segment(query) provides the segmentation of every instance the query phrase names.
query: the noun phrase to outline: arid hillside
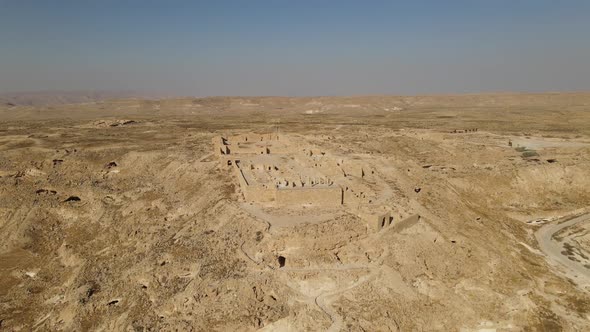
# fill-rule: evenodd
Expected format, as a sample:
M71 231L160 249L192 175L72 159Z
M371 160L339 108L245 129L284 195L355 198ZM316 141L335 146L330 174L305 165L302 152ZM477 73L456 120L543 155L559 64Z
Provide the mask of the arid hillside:
M222 97L151 100L125 99L47 106L0 104L0 257L0 330L103 331L107 330L288 331L586 331L590 326L590 249L585 218L590 202L590 93L557 93L398 97L382 96L285 98L281 97ZM322 206L318 201L289 204L247 196L236 161L264 186L296 170L301 175L296 186L308 185L316 173L328 174L321 184L341 187L344 196L340 205ZM285 145L231 141L226 138L253 135L269 135ZM391 212L391 225L372 226L370 212L378 206ZM247 154L250 147L262 147L267 159Z

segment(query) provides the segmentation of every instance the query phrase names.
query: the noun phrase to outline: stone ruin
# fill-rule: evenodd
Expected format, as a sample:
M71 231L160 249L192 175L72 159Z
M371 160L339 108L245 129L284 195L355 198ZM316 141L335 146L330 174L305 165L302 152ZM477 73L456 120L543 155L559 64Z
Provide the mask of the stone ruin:
M379 194L374 189L381 180L376 171L360 160L333 156L316 147L305 145L289 136L273 134L245 134L213 138L214 149L222 164L233 170L245 200L253 203L271 205L280 207L319 206L341 207L365 220L370 231L378 231L393 224L392 210L380 203Z

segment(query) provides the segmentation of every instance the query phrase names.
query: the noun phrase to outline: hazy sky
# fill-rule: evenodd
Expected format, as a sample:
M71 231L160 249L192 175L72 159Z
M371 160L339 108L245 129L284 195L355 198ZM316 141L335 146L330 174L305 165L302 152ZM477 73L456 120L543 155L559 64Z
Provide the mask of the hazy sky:
M545 91L590 90L590 0L560 0L370 1L322 0L226 1L74 0L0 0L0 92L35 90L145 90L182 95L322 95L454 93L496 91Z

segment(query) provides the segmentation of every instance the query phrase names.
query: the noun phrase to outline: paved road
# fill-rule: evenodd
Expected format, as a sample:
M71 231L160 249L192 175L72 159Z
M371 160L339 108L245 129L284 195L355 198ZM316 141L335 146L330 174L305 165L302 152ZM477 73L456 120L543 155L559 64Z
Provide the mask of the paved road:
M540 248L547 257L547 259L552 265L560 267L567 277L575 281L580 286L583 288L590 287L590 269L588 269L581 264L571 260L561 253L563 250L563 244L553 239L553 235L565 228L570 227L579 223L590 221L590 214L585 214L565 222L557 224L548 224L540 228L535 234L537 240Z

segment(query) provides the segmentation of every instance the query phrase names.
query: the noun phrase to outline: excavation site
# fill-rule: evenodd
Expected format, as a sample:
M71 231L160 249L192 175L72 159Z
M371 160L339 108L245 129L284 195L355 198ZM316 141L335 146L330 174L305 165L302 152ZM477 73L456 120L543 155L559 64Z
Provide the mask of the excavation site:
M588 331L590 322L590 93L499 94L341 97L275 97L121 98L75 102L28 103L0 98L0 331Z

